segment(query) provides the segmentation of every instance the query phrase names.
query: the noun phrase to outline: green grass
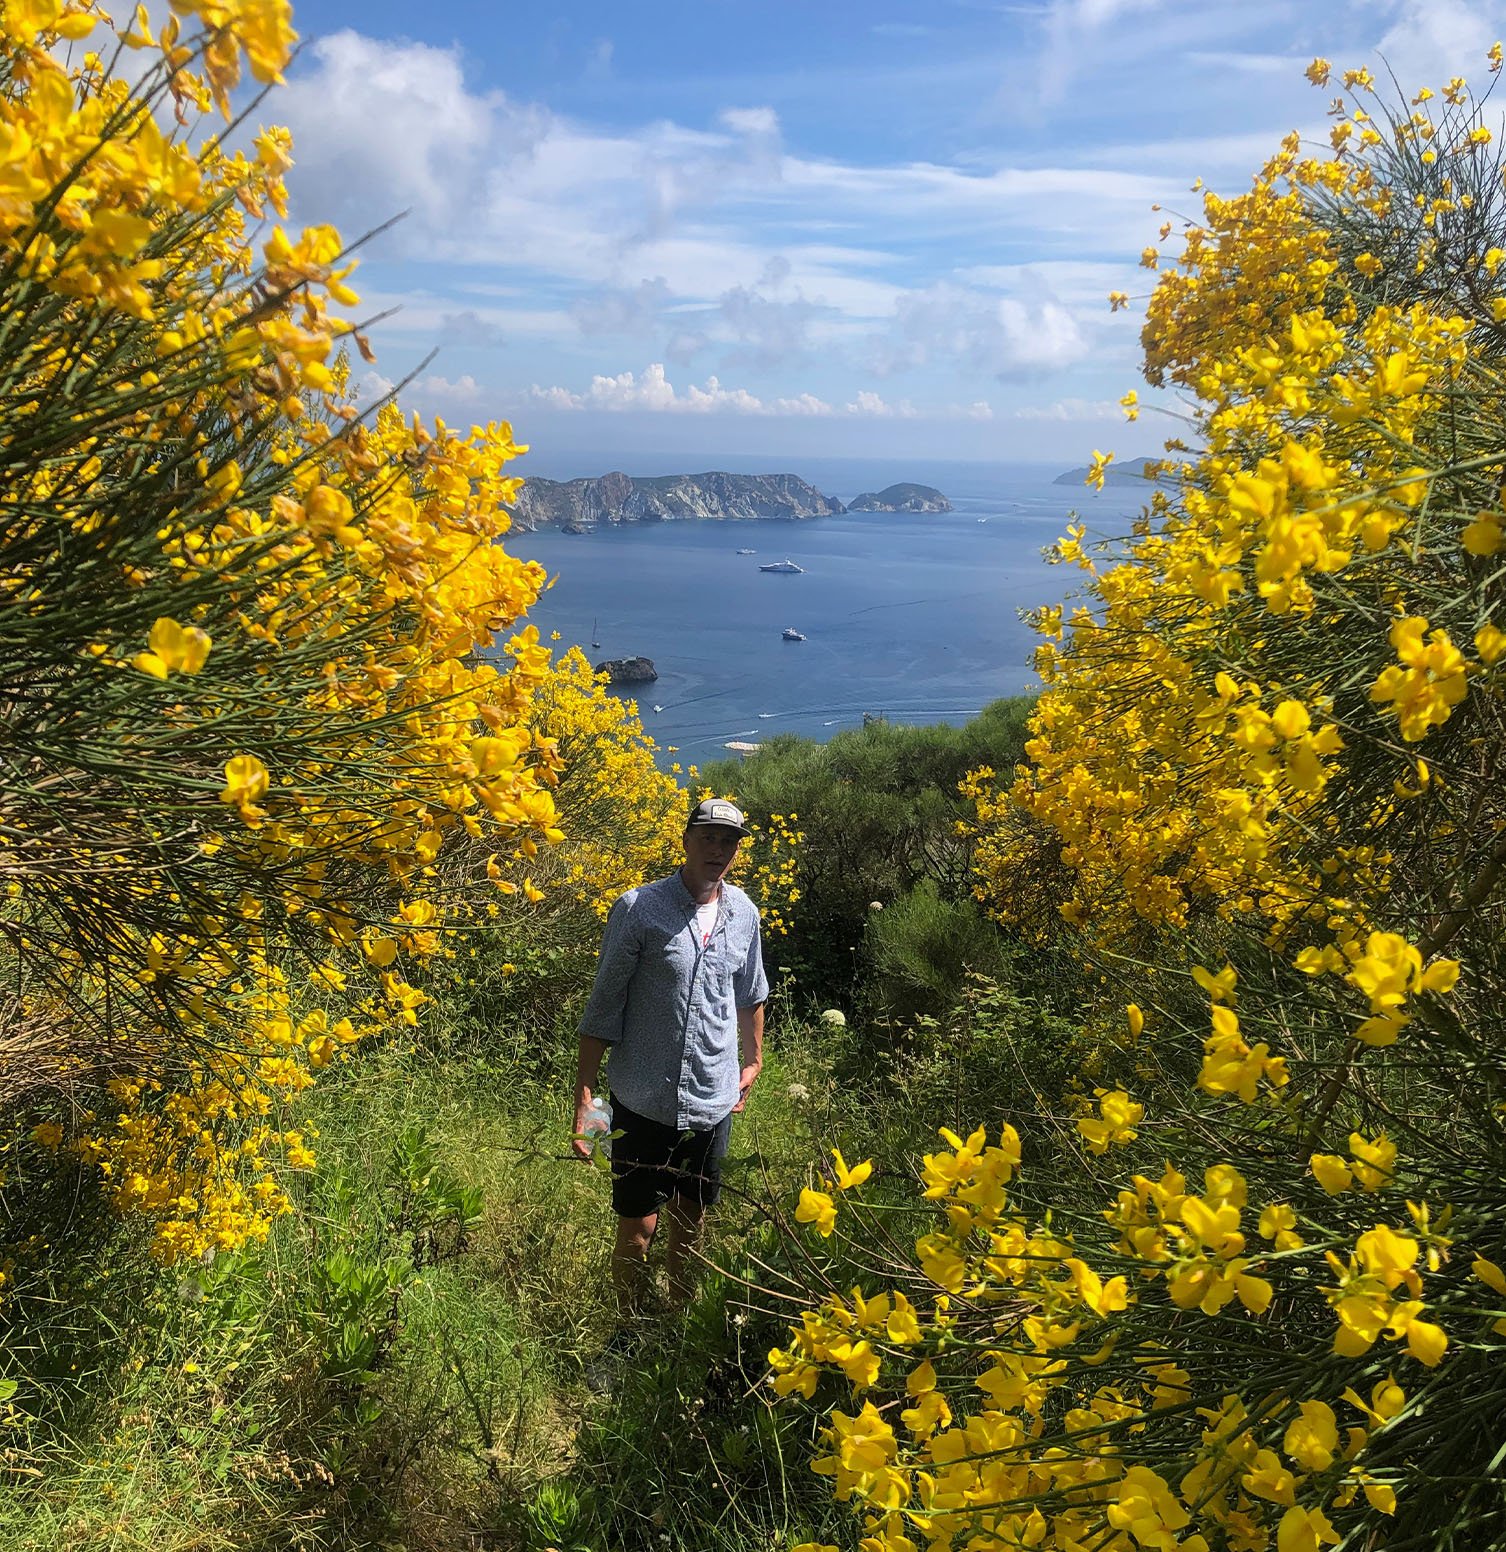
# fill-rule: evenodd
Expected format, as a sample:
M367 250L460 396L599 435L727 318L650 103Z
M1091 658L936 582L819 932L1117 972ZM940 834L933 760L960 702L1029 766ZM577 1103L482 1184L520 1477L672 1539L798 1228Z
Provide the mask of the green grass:
M767 1477L768 1407L746 1394L761 1376L768 1335L727 1309L723 1286L711 1287L686 1319L666 1321L652 1361L610 1402L591 1395L583 1371L614 1322L607 1261L612 1226L607 1176L568 1155L566 1084L528 1081L483 1059L395 1049L368 1053L299 1112L318 1132L319 1170L296 1181L297 1208L258 1250L205 1267L154 1269L128 1232L100 1221L67 1259L74 1274L32 1295L27 1342L0 1347L18 1391L0 1436L10 1490L0 1497L0 1547L9 1552L369 1548L539 1552L547 1545L617 1551L637 1517L656 1552L769 1546L769 1514L780 1514L779 1469ZM725 1193L706 1248L714 1259L734 1263L760 1232L769 1193L787 1198L813 1154L812 1129L826 1120L825 1072L808 1057L770 1058L747 1114L735 1125ZM400 1139L427 1138L430 1181L479 1190L482 1205L461 1252L403 1275L400 1288L351 1307L327 1271L334 1256L380 1276L414 1248L413 1194ZM676 1489L723 1475L731 1486L690 1513ZM367 1334L380 1349L367 1373L342 1372L343 1354Z

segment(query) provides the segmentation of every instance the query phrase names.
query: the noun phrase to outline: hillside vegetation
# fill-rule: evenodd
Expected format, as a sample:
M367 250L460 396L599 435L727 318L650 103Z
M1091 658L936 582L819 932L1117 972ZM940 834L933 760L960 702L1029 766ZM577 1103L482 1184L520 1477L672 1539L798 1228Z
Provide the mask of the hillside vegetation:
M819 747L791 737L679 783L578 651L555 655L526 621L545 577L507 552L512 428L451 429L347 402L351 258L334 229L282 230L289 137L267 128L237 157L216 136L242 71L270 82L293 45L280 7L184 2L158 37L133 20L131 86L101 62L110 33L93 12L42 0L0 9L0 118L10 135L0 253L9 415L0 446L0 608L7 635L0 764L0 1548L225 1552L495 1548L500 1552L1321 1552L1506 1546L1506 1069L1502 998L1505 451L1500 420L1506 209L1492 134L1463 82L1391 109L1352 71L1323 155L1290 140L1238 198L1208 197L1174 257L1147 249L1146 377L1185 394L1191 421L1134 531L1096 550L1070 525L1055 556L1081 575L1077 604L1038 613L1040 698L996 703L963 728L869 726ZM675 866L686 802L708 789L737 796L754 826L736 875L762 907L772 984L768 1062L734 1134L725 1192L690 1308L657 1308L638 1358L600 1378L610 1302L607 1178L568 1147L576 1023L611 900Z

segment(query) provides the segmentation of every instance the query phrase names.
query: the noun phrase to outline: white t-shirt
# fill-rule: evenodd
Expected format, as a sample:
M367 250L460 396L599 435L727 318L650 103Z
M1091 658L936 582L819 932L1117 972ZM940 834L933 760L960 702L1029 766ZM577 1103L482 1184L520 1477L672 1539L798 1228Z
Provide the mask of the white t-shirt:
M719 898L714 898L709 902L697 906L696 913L697 930L705 947L716 924L719 907Z

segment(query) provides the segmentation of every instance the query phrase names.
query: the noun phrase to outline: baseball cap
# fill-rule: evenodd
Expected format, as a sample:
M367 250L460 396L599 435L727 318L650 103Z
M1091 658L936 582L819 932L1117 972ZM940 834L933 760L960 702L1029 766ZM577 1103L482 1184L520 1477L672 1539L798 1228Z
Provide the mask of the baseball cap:
M687 828L713 826L730 828L743 837L748 837L753 832L747 827L744 813L728 799L712 798L700 802L692 809L687 822Z

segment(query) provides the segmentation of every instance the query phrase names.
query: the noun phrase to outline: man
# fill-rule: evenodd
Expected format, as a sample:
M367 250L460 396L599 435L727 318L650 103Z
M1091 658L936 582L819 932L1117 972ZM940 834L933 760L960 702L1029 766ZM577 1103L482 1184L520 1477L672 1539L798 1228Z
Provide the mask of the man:
M617 1225L612 1261L613 1283L625 1322L641 1312L649 1249L663 1214L666 1222L666 1262L671 1296L679 1303L688 1298L691 1260L708 1209L717 1199L733 1113L742 1110L762 1065L763 1006L768 990L761 954L759 911L744 892L724 880L748 831L742 812L727 799L709 799L693 806L683 836L684 864L670 876L629 891L615 902L608 917L592 992L581 1022L575 1102L575 1151L588 1157L591 1144L581 1136L607 1051L612 1112L612 1196Z

